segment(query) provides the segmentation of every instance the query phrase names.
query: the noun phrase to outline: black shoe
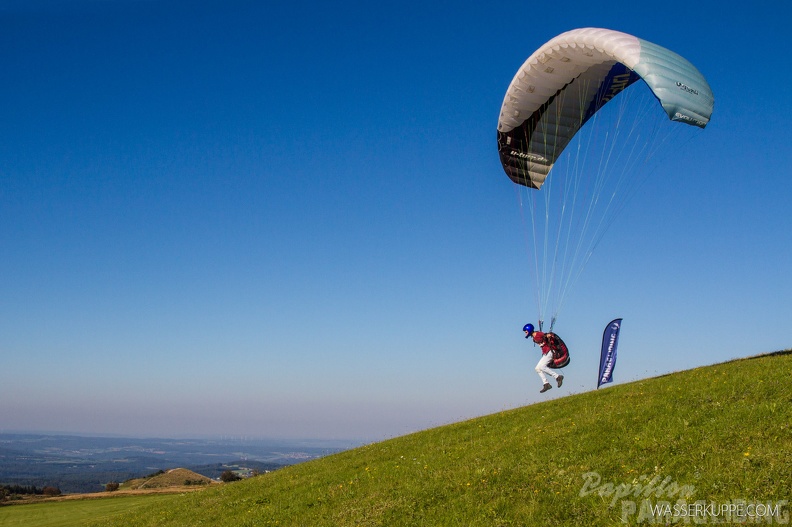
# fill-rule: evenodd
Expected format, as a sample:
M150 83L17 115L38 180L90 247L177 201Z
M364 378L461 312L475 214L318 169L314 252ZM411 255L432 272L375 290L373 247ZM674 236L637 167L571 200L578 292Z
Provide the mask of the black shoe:
M549 383L545 383L540 391L540 393L543 393L551 389L552 387Z
M560 375L556 378L557 382L557 386L560 388L562 385L564 377L563 375Z

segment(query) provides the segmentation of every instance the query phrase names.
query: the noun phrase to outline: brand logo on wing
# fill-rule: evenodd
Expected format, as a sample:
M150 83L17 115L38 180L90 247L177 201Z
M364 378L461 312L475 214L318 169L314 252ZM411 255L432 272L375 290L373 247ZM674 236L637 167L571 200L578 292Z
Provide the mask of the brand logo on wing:
M515 150L511 150L510 155L514 157L517 157L531 161L542 162L547 162L548 160L544 157L540 155L526 152L519 152Z
M681 112L675 112L674 119L679 121L683 121L695 124L698 126L703 127L707 125L706 121L680 113Z
M600 106L602 106L622 91L632 83L632 72L627 72L613 77L612 83L601 99Z
M680 82L676 82L676 85L681 89L685 91L695 95L699 95L699 93L697 90L690 87Z

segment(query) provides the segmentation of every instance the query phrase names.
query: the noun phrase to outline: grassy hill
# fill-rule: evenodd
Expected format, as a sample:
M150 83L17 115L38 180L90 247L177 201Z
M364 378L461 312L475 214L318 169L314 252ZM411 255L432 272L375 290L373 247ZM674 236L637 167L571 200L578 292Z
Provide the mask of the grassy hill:
M121 490L141 490L167 488L186 486L203 485L209 485L215 483L209 478L184 468L177 468L152 476L154 477L139 478L128 481L121 485Z
M572 525L602 526L666 523L665 519L690 520L691 509L675 510L676 517L657 518L663 504L678 505L677 499L704 507L692 523L724 521L724 507L760 503L772 523L789 522L790 483L792 468L792 352L786 351L672 374L554 400L405 436L351 450L242 481L169 498L110 519L96 521L93 526L337 526L429 526Z

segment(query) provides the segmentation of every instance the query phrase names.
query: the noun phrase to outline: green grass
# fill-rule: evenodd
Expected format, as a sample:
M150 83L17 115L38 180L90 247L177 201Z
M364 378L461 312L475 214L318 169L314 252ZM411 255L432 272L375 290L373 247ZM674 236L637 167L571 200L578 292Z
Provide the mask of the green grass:
M765 503L789 500L792 456L792 351L705 367L558 399L388 440L283 469L262 476L154 503L115 517L99 519L91 526L309 526L578 526L642 525L648 523L642 501L674 504L679 495L668 496L681 487L688 491L687 502L730 503L740 499ZM648 497L614 497L614 490L648 491ZM592 490L593 472L600 481ZM788 505L781 507L789 522Z
M82 527L90 521L101 520L112 517L124 512L131 512L144 503L150 505L175 497L171 495L146 495L93 499L43 502L5 506L0 508L0 526L7 527Z

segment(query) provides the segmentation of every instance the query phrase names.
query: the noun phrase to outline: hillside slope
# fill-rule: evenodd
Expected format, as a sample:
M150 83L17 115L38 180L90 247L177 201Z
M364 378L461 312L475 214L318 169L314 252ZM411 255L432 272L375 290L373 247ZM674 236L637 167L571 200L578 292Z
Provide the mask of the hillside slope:
M742 501L764 504L772 522L789 522L790 472L792 462L792 352L786 351L677 373L541 403L365 446L240 482L177 497L108 521L96 522L96 526L280 525L327 526L405 526L590 525L639 524L692 519L676 517L659 518L652 514L666 503L708 504L695 519L700 523L726 520L713 514Z

